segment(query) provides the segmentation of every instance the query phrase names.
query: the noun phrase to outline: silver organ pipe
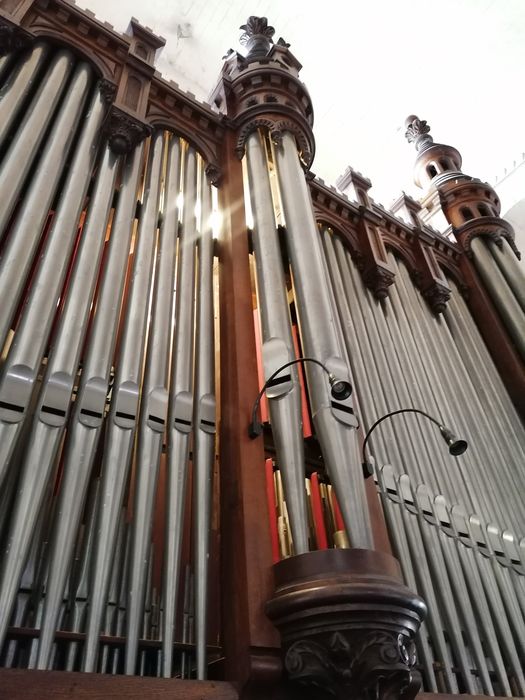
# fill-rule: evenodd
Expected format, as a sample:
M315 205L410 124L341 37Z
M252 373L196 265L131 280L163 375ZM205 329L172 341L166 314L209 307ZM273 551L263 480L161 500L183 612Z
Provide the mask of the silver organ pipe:
M523 310L500 267L496 262L482 239L478 237L472 240L471 245L472 253L475 265L495 304L509 332L512 337L521 356L525 360L525 330Z
M323 264L321 244L314 219L307 185L300 165L294 138L290 133L285 132L281 144L275 148L276 165L287 233L286 237L292 271L303 345L306 355L320 360L334 373L349 380L349 369L342 358L342 351ZM344 521L353 547L373 547L368 510L366 502L355 431L357 424L349 399L344 406L333 405L325 377L318 368L306 364L313 419L329 473L338 494Z
M108 420L102 469L100 506L97 515L97 535L95 546L93 573L90 586L91 593L86 626L86 640L83 652L82 667L84 671L94 671L96 667L99 639L108 587L120 512L132 457L139 405L139 392L142 376L155 246L159 212L160 180L163 158L164 135L161 131L153 136L146 177L143 209L136 238L129 298L125 316Z
M265 381L280 367L294 359L290 314L277 231L263 134L256 132L247 137L246 155L252 211L254 219L253 244L257 275L257 290L262 333L262 350ZM308 540L305 491L304 484L304 455L301 410L301 396L296 365L292 366L279 378L280 382L267 388L272 429L278 462L281 466L295 554L308 551Z
M372 451L392 461L393 466L377 470L379 489L390 534L408 584L420 591L429 605L429 616L418 641L427 690L513 695L523 692L523 616L525 573L517 543L524 529L520 502L524 487L524 430L457 286L450 281L452 297L443 316L434 317L414 285L405 264L390 254L388 261L397 274L388 298L379 304L365 288L342 240L325 227L322 231L324 250L363 417L368 424L388 411L405 406L420 407L442 417L464 435L477 434L460 464L447 455L431 427L413 418L413 424L399 422L388 431L388 423L372 438ZM510 525L519 535L500 534ZM391 448L390 434L403 453ZM416 450L406 448L410 442Z
M164 560L164 593L163 642L163 676L168 677L172 676L176 607L178 596L181 561L182 539L189 450L189 440L193 425L193 377L195 266L195 249L197 237L196 205L197 201L197 160L195 151L188 147L184 167L184 177L182 231L179 241L176 292L175 332L173 344L170 391L168 439L168 475L166 493L166 526Z
M49 123L66 87L75 63L75 57L68 51L64 50L57 53L52 59L49 67L41 82L40 86L10 144L2 164L2 183L0 192L3 204L0 214L0 232L4 229L12 213L24 181L29 172L39 146L44 136L46 128ZM90 71L89 67L84 63L84 71Z
M45 62L48 52L48 48L45 43L38 42L27 56L14 67L7 80L0 91L0 145L4 143L5 138L12 126L24 102L30 94L32 88ZM9 57L5 56L0 67L0 75L9 68Z
M142 385L142 398L139 422L132 528L132 539L129 576L129 596L127 608L127 638L125 672L129 674L135 674L139 636L145 597L146 572L143 565L150 545L154 501L164 433L166 427L168 395L168 377L174 278L178 227L178 213L177 200L180 188L181 153L179 139L171 137L167 151L167 168L165 185L164 208L157 252L157 267L154 286L144 381Z
M0 293L5 301L0 311L0 343L4 343L26 283L26 279L39 243L41 232L48 215L56 190L64 169L86 99L86 71L78 70L69 85L67 95L62 103L44 147L43 153L35 167L27 192L22 202L25 215L17 217L10 234L0 262Z
M0 383L2 450L5 471L21 426L43 354L73 246L78 223L96 156L100 129L105 111L105 106L98 89L95 89L63 191L63 197L57 211L46 248L46 261L39 269L33 282L25 310L2 371ZM60 425L64 422L74 378L59 372L51 377L39 401L37 424L31 434L28 452L29 456L24 462L9 533L7 539L6 554L3 558L0 596L4 601L0 618L0 639L4 637L25 553L31 538L32 523L37 516L49 473L47 466L52 460L51 437L42 425ZM83 63L80 68L88 89L91 70ZM41 470L39 461L48 449L49 462L44 458L45 467ZM40 456L34 461L31 457L32 453Z
M64 472L58 499L57 514L51 539L50 574L44 612L38 662L38 668L46 668L48 664L60 603L72 557L76 531L79 524L103 422L111 365L116 339L120 306L124 288L125 274L136 206L136 196L142 161L142 147L128 158L122 171L118 202L112 224L107 256L102 272L95 316L84 358L78 394L69 424L69 433L65 449Z
M213 275L213 246L211 190L205 174L201 175L201 223L198 250L197 300L195 334L195 391L193 457L193 486L195 610L195 631L197 679L205 680L207 672L206 644L207 640L207 610L209 570L211 514L212 508L212 481L215 456L216 408L215 400Z
M525 276L523 268L520 264L514 252L506 239L501 238L501 246L491 239L488 240L488 247L491 253L523 311L525 311Z

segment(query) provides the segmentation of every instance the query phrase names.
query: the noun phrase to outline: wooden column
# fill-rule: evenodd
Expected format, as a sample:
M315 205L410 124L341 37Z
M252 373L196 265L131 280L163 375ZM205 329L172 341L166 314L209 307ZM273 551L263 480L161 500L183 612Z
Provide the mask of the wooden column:
M219 246L221 392L220 433L221 457L220 475L221 501L221 529L223 646L226 659L226 678L242 683L276 680L280 674L279 641L277 632L266 616L263 607L274 591L269 520L266 498L265 469L263 439L249 440L247 429L253 404L258 392L258 386L247 229L245 218L241 162L235 156L236 135L230 131L226 136L223 155L224 175L219 195L223 219L223 228Z

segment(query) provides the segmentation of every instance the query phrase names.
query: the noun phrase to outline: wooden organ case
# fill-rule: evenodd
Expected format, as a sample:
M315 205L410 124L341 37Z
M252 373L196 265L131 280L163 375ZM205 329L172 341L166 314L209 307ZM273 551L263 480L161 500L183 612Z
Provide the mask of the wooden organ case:
M208 105L155 72L155 54L165 41L133 19L125 36L68 0L1 0L0 5L0 539L0 698L89 698L414 698L417 693L524 696L525 612L524 426L525 286L510 225L499 217L498 198L489 186L463 173L457 149L432 142L427 123L412 115L407 120L407 139L416 146L416 182L428 191L427 208L440 207L453 229L448 238L423 223L419 203L404 195L389 212L369 198L370 181L349 167L334 189L310 173L314 152L312 103L299 75L301 65L264 18L250 17L242 28L245 51L229 53ZM431 413L452 449L449 455L436 427L419 414L393 416L371 437L363 471L361 448L366 432L381 416L408 408ZM447 425L468 441L467 453L454 457Z

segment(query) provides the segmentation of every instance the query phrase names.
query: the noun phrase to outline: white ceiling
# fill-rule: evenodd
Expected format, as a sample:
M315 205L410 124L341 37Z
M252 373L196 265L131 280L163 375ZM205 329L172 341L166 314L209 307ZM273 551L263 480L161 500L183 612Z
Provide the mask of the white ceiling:
M266 16L276 30L275 39L282 35L304 67L301 76L313 97L317 151L312 170L332 185L349 164L373 181L372 197L388 206L403 189L417 198L421 193L411 181L415 150L404 139L404 118L411 113L429 121L435 140L456 146L463 153L463 171L491 182L525 152L525 113L524 78L525 56L525 2L521 0L373 0L326 0L320 3L305 0L78 0L78 4L94 11L99 19L111 22L118 31L125 31L132 15L168 40L156 64L165 78L171 79L203 100L210 94L220 70L223 56L230 47L238 49L239 26L251 15Z

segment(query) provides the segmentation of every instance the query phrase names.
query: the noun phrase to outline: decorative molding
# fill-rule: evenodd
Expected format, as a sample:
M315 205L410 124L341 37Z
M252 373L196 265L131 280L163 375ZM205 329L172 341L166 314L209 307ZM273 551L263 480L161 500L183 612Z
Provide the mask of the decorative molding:
M294 135L304 168L308 168L313 159L312 144L308 134L294 121L287 119L281 119L278 114L269 116L257 117L245 123L240 130L238 135L235 152L239 160L244 156L246 141L249 135L260 128L267 129L274 144L279 145L282 141L283 134L287 131Z
M113 152L120 155L131 152L134 148L150 134L152 130L150 126L127 113L115 106L113 106L107 118L104 134L108 140L109 146Z
M505 220L498 217L480 217L469 221L459 228L454 228L454 233L467 257L472 258L472 250L471 248L472 240L477 237L484 237L491 240L501 248L503 244L503 239L507 240L509 245L518 259L521 259L521 254L516 246L514 238L514 231L510 223Z

